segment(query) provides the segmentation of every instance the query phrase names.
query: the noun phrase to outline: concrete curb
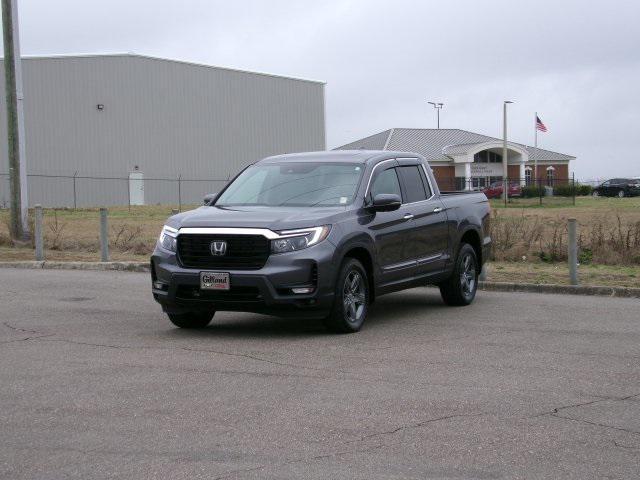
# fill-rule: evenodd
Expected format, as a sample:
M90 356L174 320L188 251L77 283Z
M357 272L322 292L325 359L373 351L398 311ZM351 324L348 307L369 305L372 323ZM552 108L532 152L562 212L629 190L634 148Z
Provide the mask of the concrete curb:
M579 286L552 284L507 283L505 282L491 282L485 281L479 283L479 289L487 291L512 292L539 293L568 294L577 295L600 296L631 298L640 298L640 288L626 287L594 286Z
M513 283L481 281L478 289L486 291L563 294L633 298L640 298L640 288L624 287L592 286L576 286L552 284ZM0 268L47 269L61 269L84 270L111 271L150 272L149 263L143 262L83 262L27 261L0 261Z
M82 262L72 261L68 262L58 261L21 261L9 262L5 261L0 263L0 268L44 269L60 269L83 270L110 271L150 272L150 268L149 263L145 262Z

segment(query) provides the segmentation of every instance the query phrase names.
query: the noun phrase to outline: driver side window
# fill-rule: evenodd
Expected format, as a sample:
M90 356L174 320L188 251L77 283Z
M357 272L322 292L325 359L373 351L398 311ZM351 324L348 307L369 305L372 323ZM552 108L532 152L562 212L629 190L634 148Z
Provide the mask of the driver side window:
M396 169L392 167L380 173L374 180L371 187L370 194L372 200L377 194L396 194L402 198L401 191Z

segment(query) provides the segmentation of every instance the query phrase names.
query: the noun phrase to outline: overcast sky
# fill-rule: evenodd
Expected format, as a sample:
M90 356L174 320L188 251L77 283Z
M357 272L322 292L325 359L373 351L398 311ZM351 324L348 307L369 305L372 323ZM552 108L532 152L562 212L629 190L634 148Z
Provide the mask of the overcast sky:
M579 178L640 175L640 1L541 0L526 2L510 0L431 1L427 0L296 0L222 0L19 0L22 54L43 54L131 52L326 81L327 140L329 148L393 127L435 127L435 113L427 100L442 101L441 128L459 128L502 137L502 100L515 100L509 111L510 140L533 144L533 117L536 110L550 131L539 135L539 146L579 157L572 166Z

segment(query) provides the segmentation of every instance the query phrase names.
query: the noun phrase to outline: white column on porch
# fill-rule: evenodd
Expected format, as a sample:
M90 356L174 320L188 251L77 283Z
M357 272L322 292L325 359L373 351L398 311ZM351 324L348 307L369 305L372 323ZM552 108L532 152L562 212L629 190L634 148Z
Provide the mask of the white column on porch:
M465 190L469 190L472 188L471 181L471 163L465 163L464 165L465 179Z
M525 186L526 182L525 181L525 163L523 160L520 164L519 176L520 178L520 184L521 186Z

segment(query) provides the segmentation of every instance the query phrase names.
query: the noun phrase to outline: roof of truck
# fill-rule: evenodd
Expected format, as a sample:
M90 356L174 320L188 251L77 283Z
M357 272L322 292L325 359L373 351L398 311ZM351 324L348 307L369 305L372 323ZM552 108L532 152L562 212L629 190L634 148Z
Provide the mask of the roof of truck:
M324 161L333 162L366 163L369 161L382 158L399 157L419 157L419 154L408 152L401 152L378 150L336 150L332 151L325 151L307 152L286 154L268 157L258 163L306 162L313 162Z

